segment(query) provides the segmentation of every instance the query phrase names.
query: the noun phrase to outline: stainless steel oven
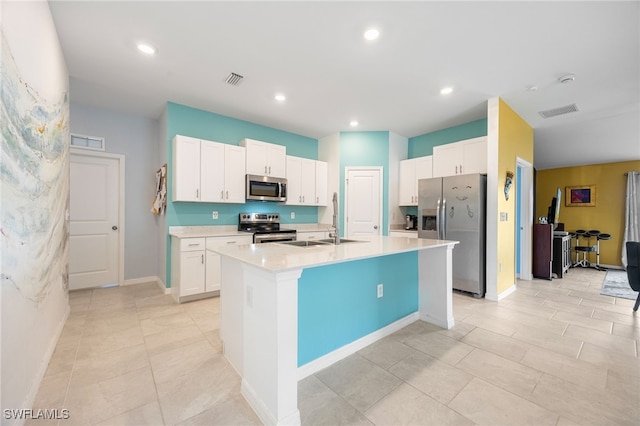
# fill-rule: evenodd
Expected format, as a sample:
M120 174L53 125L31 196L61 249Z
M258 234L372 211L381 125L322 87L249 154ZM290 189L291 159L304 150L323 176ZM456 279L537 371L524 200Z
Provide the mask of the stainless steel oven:
M239 213L239 221L238 230L253 233L253 242L256 244L263 243L289 241L296 241L297 234L294 229L284 229L280 227L280 217L278 213Z

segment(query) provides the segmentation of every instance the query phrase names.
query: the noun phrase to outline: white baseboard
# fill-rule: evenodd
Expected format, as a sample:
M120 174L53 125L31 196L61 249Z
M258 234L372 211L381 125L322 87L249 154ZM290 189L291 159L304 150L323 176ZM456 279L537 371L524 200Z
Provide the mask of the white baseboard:
M288 425L293 426L301 424L300 414L299 410L297 410L286 418L278 421L266 406L263 401L259 398L251 386L244 380L241 381L241 393L255 412L265 425Z
M145 277L138 278L125 280L123 286L135 285L144 283L155 282L163 292L163 293L167 295L171 294L171 289L166 287L162 281L158 276L149 276Z
M503 299L507 297L513 293L517 290L517 286L518 285L514 284L506 290L499 294L498 297L497 301L503 300Z
M55 336L51 341L43 357L40 366L29 391L24 401L23 407L33 407L35 402L36 397L41 385L50 361L56 348L59 339L62 333L65 324L70 314L70 306L68 303L64 314L55 331Z
M302 366L298 367L298 380L301 380L321 370L379 340L403 328L419 319L419 312L414 312L384 327L318 358Z

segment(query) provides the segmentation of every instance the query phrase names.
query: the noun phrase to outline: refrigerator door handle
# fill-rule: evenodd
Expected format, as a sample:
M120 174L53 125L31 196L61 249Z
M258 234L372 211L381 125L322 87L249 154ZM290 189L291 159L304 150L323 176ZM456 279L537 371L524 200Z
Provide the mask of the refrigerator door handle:
M441 217L440 219L441 213L441 200L439 197L437 201L436 218L436 222L437 238L442 240L441 235Z
M447 201L446 203L446 198L443 197L442 207L441 210L442 218L441 222L442 226L442 237L441 239L445 240L446 238L446 220L447 222L446 215L446 207Z

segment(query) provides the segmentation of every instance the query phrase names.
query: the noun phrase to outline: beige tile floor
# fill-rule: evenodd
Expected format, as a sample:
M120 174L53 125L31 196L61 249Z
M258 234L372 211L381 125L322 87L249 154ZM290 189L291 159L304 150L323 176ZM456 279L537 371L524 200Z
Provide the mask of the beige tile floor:
M498 303L454 294L455 328L446 330L418 321L299 383L299 405L303 425L375 424L380 425L470 425L640 425L640 317L632 313L633 301L599 295L605 273L589 269L571 269L564 279L519 281L517 292ZM72 310L42 383L34 408L67 408L72 418L60 421L60 425L240 425L261 423L239 393L240 379L221 354L219 334L219 298L178 305L160 291L154 283L133 286L70 292ZM32 424L45 425L40 419Z

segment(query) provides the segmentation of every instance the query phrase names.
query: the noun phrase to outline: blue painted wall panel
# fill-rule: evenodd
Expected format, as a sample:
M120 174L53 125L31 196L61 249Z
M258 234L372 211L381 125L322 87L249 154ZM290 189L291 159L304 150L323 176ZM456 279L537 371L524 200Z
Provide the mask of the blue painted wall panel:
M278 203L250 202L243 204L196 203L171 202L173 169L172 158L172 141L175 135L182 135L234 145L238 145L243 137L286 146L288 155L317 159L318 151L318 140L253 123L174 103L167 103L166 136L168 140L168 188L166 218L166 226L237 225L239 212L280 212L282 223L317 223L317 207L288 206ZM166 285L170 288L171 274L170 254L171 250L171 239L167 235L167 250ZM212 220L212 211L219 211L219 220ZM296 219L290 219L290 212L295 212Z
M418 310L418 252L411 252L394 255L307 269L303 273L299 280L298 301L298 366L308 363ZM377 298L377 286L381 282L384 286L384 297Z
M344 207L345 187L344 189L345 171L345 167L352 167L381 166L383 169L383 214L382 223L383 235L387 235L388 223L389 173L389 132L385 131L380 131L376 132L340 132L340 205ZM340 223L344 223L344 209L341 209L340 216ZM344 230L341 228L341 234L344 235Z

